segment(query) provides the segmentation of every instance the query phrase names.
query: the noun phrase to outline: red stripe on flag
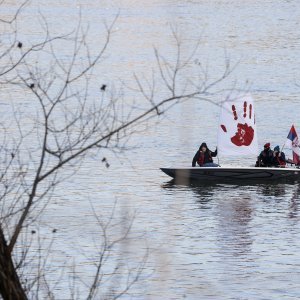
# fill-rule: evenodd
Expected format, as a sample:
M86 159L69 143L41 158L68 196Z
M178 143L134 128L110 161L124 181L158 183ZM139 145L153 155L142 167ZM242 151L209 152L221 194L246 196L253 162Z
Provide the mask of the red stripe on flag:
M300 159L298 155L293 151L293 161L296 165L300 164Z

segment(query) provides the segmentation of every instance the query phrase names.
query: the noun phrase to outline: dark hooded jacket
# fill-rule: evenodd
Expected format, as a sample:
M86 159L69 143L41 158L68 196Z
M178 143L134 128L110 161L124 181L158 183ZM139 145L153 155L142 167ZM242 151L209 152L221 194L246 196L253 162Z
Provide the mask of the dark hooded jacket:
M265 147L263 151L262 150L258 158L258 166L264 167L268 167L273 166L274 162L272 161L274 160L273 156L273 152L269 147Z
M212 163L213 161L212 157L216 157L217 155L217 149L213 152L210 150L208 148L206 143L202 143L199 148L194 157L192 162L192 166L195 167L196 165L196 163L200 166L207 163ZM205 152L201 151L201 149L204 145L206 147L206 151Z

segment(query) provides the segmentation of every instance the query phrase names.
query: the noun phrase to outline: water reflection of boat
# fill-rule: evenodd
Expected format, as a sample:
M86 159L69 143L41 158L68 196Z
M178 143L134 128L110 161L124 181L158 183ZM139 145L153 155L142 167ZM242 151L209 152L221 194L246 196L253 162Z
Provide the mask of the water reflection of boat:
M300 169L296 168L279 168L235 167L209 167L205 168L199 167L183 167L179 168L161 168L162 171L174 179L178 182L202 181L209 182L243 182L254 181L258 183L260 182L278 180L300 180Z

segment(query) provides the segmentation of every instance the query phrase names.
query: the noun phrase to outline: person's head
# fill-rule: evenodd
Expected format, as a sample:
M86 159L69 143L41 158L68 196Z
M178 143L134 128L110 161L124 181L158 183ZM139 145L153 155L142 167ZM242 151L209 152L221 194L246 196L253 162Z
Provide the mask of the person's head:
M201 152L202 150L204 153L207 149L207 144L206 143L202 143L199 148Z
M266 151L270 149L270 143L266 143L264 146L264 150Z
M279 152L280 150L280 149L279 145L278 145L274 147L274 152Z

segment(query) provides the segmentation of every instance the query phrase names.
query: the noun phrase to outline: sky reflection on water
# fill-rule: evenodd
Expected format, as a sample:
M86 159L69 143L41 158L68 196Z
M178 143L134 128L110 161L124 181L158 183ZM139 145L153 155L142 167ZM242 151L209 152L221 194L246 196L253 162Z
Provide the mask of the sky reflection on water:
M185 241L189 239L191 253L195 255L197 263L200 264L202 270L213 282L217 281L217 290L211 294L203 295L209 297L222 297L217 293L218 289L224 291L223 298L228 299L272 298L276 295L288 298L299 294L299 254L293 250L298 247L299 229L299 210L296 203L299 199L299 184L277 184L237 185L216 184L211 186L181 186L171 187L179 193L194 194L194 203L189 202L194 213L188 215L194 220L190 220L190 224L194 224L186 237L182 237ZM289 289L287 290L280 278L289 278ZM196 299L193 293L189 296Z

